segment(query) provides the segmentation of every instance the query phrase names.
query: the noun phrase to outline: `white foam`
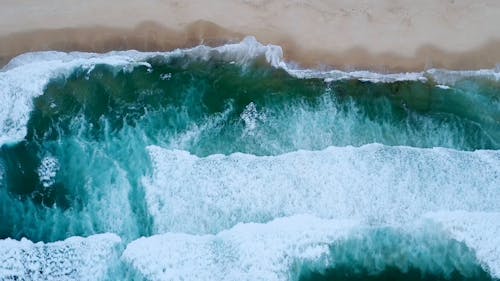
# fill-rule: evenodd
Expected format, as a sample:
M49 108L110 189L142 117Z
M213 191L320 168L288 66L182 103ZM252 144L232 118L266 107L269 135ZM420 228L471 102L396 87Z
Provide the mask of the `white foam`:
M392 73L385 74L366 71L345 71L335 70L323 71L308 69L294 69L287 67L286 70L291 74L298 78L316 78L323 79L327 82L342 80L356 79L361 81L372 82L381 82L386 83L402 81L419 81L423 82L428 81L423 72Z
M34 243L26 239L23 239L19 241L11 239L0 240L0 280L103 280L110 266L116 258L115 247L122 241L119 237L113 234L98 234L86 238L78 237L72 237L62 241L50 243Z
M164 73L166 74L161 74L160 77L161 80L170 80L172 76L172 74L170 73Z
M40 179L40 181L45 188L47 188L54 184L56 175L59 169L60 168L59 163L55 157L48 156L43 158L40 165L38 169L38 175Z
M490 69L468 70L462 70L458 71L441 69L431 69L426 71L427 76L431 77L437 83L441 85L448 86L453 86L458 81L465 78L472 77L481 78L490 80L495 81L500 81L500 73L499 69Z
M252 102L250 102L245 108L241 114L240 113L240 118L242 119L245 124L245 133L249 133L251 134L257 127L259 122L265 122L266 118L265 114L259 112L257 109L256 105Z
M447 277L456 272L470 278L478 275L478 262L470 249L461 246L458 242L450 241L450 237L434 224L419 220L406 223L397 227L371 226L363 225L351 220L327 220L305 215L277 219L265 224L238 224L233 228L214 235L192 235L173 233L162 234L136 240L129 244L121 257L149 280L264 280L268 281L289 280L299 280L300 275L310 271L323 272L327 267L331 269L342 266L350 268L355 272L365 272L369 275L377 274L390 267L406 272L411 268L418 269L425 274L430 273Z
M245 64L259 56L264 56L275 68L282 64L282 53L280 47L271 45L265 46L259 43L252 37L247 37L242 42L235 44L229 44L214 48L203 46L182 50L178 49L171 52L162 52L115 51L104 54L74 52L70 53L58 52L39 52L23 54L15 58L0 71L0 96L4 99L0 106L0 144L17 141L23 138L26 133L26 126L32 106L32 99L43 94L44 88L49 81L56 77L67 77L77 66L91 71L96 64L104 64L131 70L137 65L150 66L145 60L152 57L163 57L167 59L178 56L186 56L196 59L206 60L213 56L218 55L229 61L236 61L241 64Z
M168 150L155 146L148 146L154 169L152 176L142 178L149 212L153 216L156 233L170 232L213 233L229 228L240 222L265 222L277 217L307 213L323 218L354 218L369 223L399 223L414 219L427 212L460 210L471 211L500 211L500 151L485 151L465 152L441 148L423 149L404 147L393 147L374 144L360 147L331 147L321 151L299 151L276 156L256 156L238 153L227 156L217 155L201 158L184 151Z
M490 272L493 277L500 278L500 212L472 212L474 213L456 211L458 212L445 212L427 215L428 218L437 222L445 229L452 238L458 241L463 242L469 247L475 250L476 255L486 271ZM500 196L495 198L499 200Z
M171 233L139 239L129 244L121 257L150 280L265 280L269 281L278 280L288 280L291 266L297 262L304 262L310 260L318 261L325 257L329 250L327 244L347 236L356 223L351 221L339 220L333 223L310 216L297 216L289 218L278 219L266 224L240 224L233 228L215 235L208 235L200 236Z
M436 80L439 84L446 85L452 84L458 79L469 76L479 76L499 80L500 74L496 69L472 71L455 71L431 70L423 72L382 74L368 71L355 71L349 72L336 70L324 71L308 69L299 69L284 61L282 47L274 45L263 45L250 36L239 43L225 45L217 47L198 46L190 49L179 49L169 52L115 51L103 54L76 52L67 53L55 51L27 53L14 58L0 72L0 95L4 101L0 104L0 144L17 141L23 138L26 133L26 126L32 106L32 99L43 94L44 87L52 78L69 75L77 67L82 67L90 71L96 64L105 64L130 70L139 65L150 67L146 60L153 57L162 57L167 61L173 57L186 56L191 59L206 60L212 57L217 56L229 62L244 65L260 57L264 57L271 66L284 69L292 75L299 78L320 78L328 82L336 80L349 79L356 79L373 82L420 81L426 81L429 76Z
M23 138L26 133L26 127L33 104L32 103L33 98L42 95L46 84L52 79L58 77L67 77L77 67L81 67L88 70L97 64L105 64L119 67L144 65L144 63L135 60L132 56L111 54L105 55L74 53L46 52L42 52L23 55L15 59L0 72L0 95L2 98L2 103L0 103L0 144L17 141Z
M404 81L416 81L425 82L431 79L437 84L436 86L444 89L448 89L458 81L468 78L478 78L487 79L493 81L500 81L500 71L497 69L491 69L469 70L458 71L441 69L430 69L420 72L390 73L379 73L368 71L347 71L335 70L323 71L311 69L296 69L286 64L279 65L292 75L298 78L316 78L323 79L327 82L342 80L356 79L362 81L377 83L388 83Z
M435 86L441 89L447 90L451 88L451 87L444 85L439 84Z

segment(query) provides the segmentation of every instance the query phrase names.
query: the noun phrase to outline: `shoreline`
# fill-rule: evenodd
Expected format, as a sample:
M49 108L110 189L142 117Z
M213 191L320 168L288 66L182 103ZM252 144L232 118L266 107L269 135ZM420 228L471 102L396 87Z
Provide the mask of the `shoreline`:
M245 36L255 36L260 43L282 46L285 61L296 63L303 68L351 70L367 70L385 73L394 72L422 71L431 68L458 70L491 69L500 64L500 35L494 27L500 25L500 1L484 1L478 4L473 1L461 0L438 3L427 1L416 3L407 0L383 1L376 3L352 3L348 1L324 2L320 0L310 0L286 2L276 1L222 0L213 5L197 0L178 2L169 0L161 1L148 0L142 4L136 1L127 0L102 4L95 0L91 0L77 5L60 0L33 1L29 0L22 3L8 1L1 6L0 17L5 24L0 29L0 66L7 64L10 59L22 53L47 50L95 52L100 53L116 50L161 51L192 47L201 44L214 46L241 41ZM136 17L124 18L126 13L133 13Z

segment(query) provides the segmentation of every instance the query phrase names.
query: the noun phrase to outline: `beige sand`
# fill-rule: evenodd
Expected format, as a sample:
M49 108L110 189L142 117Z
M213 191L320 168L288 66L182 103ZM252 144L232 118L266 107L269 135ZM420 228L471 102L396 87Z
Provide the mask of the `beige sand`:
M56 49L61 50L103 51L128 49L149 50L170 50L177 47L187 47L202 43L215 45L230 41L239 41L246 35L255 35L259 41L283 46L286 59L311 67L331 66L346 69L372 69L382 71L420 70L432 67L455 69L493 68L500 60L500 0L476 0L362 0L358 1L340 0L219 0L215 1L201 0L146 0L142 1L120 0L83 0L77 1L55 0L0 0L0 65L14 56L27 51Z

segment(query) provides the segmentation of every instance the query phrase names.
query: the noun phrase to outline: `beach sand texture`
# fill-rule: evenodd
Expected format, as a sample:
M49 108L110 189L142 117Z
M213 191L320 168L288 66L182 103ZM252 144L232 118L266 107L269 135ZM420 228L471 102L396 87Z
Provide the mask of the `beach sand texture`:
M282 45L286 60L295 62L304 67L334 67L342 69L369 69L379 71L411 71L432 68L465 69L494 68L500 60L500 1L494 0L477 1L467 0L434 1L388 0L379 1L317 0L296 0L288 1L266 0L222 0L214 1L192 0L99 1L27 0L23 1L2 0L0 12L0 64L4 64L18 54L30 51L50 50L103 52L117 50L165 51L181 47L188 47L200 44L217 45L240 40L246 36L253 35L261 42Z

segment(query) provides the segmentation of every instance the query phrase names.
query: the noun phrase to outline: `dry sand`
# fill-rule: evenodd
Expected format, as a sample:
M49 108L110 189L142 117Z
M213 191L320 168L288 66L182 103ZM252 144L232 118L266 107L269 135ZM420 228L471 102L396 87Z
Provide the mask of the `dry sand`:
M0 64L4 64L12 57L23 52L41 50L74 50L103 52L111 50L135 49L140 50L169 50L179 47L188 47L202 43L216 45L240 40L247 35L253 35L261 42L282 45L287 60L296 62L306 67L316 67L331 66L344 69L371 69L381 71L402 71L421 70L432 67L454 69L494 68L500 61L500 0L475 1L471 0L382 0L378 1L318 0L220 0L216 1L192 0L179 1L167 0L147 0L143 1L117 0L104 1L100 0L75 1L59 0L0 0Z

